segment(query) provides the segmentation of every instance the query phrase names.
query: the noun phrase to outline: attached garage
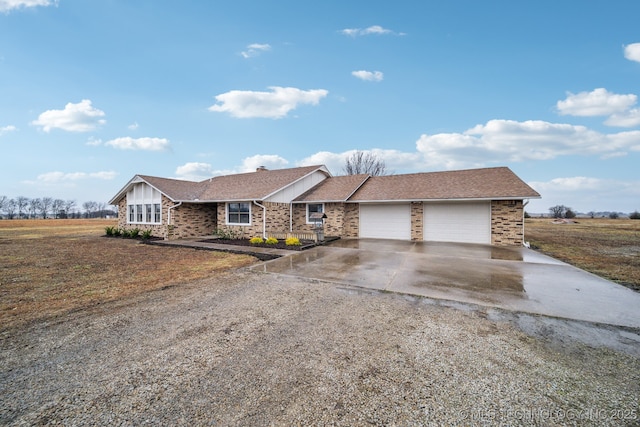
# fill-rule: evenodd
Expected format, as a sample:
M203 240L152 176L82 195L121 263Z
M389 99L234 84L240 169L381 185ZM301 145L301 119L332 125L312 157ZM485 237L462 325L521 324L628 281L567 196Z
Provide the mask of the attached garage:
M430 241L491 244L491 206L489 201L477 202L435 203L424 203L423 207L424 217L424 241Z
M411 213L409 204L360 204L360 224L359 229L361 238L376 238L387 239L410 240L411 236Z

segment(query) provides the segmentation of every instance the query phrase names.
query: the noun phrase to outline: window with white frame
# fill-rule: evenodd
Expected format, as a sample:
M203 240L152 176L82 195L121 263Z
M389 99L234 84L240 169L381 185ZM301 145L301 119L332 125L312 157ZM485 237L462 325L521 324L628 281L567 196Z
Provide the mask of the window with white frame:
M139 224L161 224L162 220L161 209L161 193L152 187L144 183L136 183L127 193L127 201L128 223Z
M241 202L235 203L226 203L227 219L227 224L232 225L251 225L251 204L247 202Z
M316 213L324 213L324 204L320 203L318 204L307 204L307 223L312 224L310 223L315 223L315 221L311 219L311 214Z

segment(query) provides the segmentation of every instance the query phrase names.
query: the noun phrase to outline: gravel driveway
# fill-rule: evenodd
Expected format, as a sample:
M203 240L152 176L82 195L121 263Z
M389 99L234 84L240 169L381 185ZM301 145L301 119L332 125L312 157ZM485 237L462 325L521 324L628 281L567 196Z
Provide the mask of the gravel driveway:
M107 304L11 334L0 342L0 425L62 424L67 425L113 424L118 425L457 425L638 425L640 421L640 357L611 349L590 347L552 330L544 320L529 316L519 319L548 338L527 335L514 326L513 318L499 311L465 306L450 307L425 299L340 287L330 283L245 271L169 288L130 301Z

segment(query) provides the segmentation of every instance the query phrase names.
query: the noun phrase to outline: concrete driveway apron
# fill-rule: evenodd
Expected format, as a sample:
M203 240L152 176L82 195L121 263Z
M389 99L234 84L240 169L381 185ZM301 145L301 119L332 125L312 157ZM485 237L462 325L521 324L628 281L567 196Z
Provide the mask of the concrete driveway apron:
M342 239L326 245L299 252L251 267L255 270L335 282L346 285L500 308L506 310L623 326L640 327L640 294L622 286L526 248L509 248L484 245L399 241L371 239Z

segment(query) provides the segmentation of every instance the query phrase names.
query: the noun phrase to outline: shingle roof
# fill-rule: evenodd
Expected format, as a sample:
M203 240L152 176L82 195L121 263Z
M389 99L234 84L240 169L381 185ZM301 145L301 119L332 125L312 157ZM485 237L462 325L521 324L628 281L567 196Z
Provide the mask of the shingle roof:
M200 200L215 201L244 200L263 200L277 191L289 185L311 173L319 169L325 171L324 166L308 166L303 167L275 170L262 170L254 172L215 177L202 183L206 185L199 197Z
M202 183L197 182L173 179L142 175L137 176L141 178L157 189L171 199L175 201L186 200L193 200L198 198L204 187Z
M317 170L324 171L329 177L330 175L324 166L308 166L303 167L275 170L259 170L255 172L213 177L207 180L199 182L181 180L143 175L137 175L114 197L110 203L115 203L125 196L130 185L136 182L136 177L145 181L174 201L196 201L200 202L211 201L252 200L263 200L269 196Z
M294 202L339 202L348 200L351 195L359 188L360 188L371 175L365 174L359 174L357 175L337 176L323 181L311 189L294 199Z
M361 202L368 201L412 200L442 200L453 199L540 198L539 194L519 178L507 167L491 168L396 175L371 177L349 200Z

